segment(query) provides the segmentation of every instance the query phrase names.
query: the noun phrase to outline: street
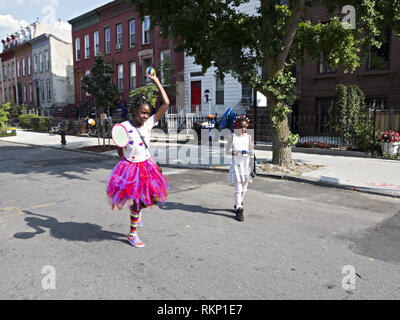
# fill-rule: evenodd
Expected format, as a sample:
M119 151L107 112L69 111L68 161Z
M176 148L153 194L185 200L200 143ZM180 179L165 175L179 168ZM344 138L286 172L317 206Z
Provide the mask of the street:
M194 299L264 300L269 299L400 299L400 200L395 198L319 186L312 184L257 177L250 186L245 201L245 222L235 221L233 189L227 182L227 174L219 171L163 168L171 187L167 203L144 211L144 226L138 232L147 247L139 249L129 245L125 237L130 228L128 209L110 211L105 192L105 182L117 160L99 155L42 147L30 147L0 141L0 271L3 276L0 281L0 299ZM47 270L54 270L54 287L46 287ZM348 271L355 269L355 278L346 278Z

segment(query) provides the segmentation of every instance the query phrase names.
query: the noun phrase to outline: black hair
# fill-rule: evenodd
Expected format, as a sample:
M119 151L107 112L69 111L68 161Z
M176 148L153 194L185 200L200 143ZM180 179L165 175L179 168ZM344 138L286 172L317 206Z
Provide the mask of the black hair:
M145 104L149 106L151 115L154 113L154 109L151 103L148 98L143 95L139 94L141 95L136 95L131 98L130 97L129 105L131 108L131 113L135 112L134 111L139 109L140 107L141 106Z

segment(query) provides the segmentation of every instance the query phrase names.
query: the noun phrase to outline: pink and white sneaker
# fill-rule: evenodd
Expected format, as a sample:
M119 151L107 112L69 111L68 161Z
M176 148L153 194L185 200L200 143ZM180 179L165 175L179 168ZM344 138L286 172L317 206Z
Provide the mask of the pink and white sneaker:
M129 235L128 236L128 240L131 245L135 247L141 248L145 246L145 245L140 239L137 234L133 236Z

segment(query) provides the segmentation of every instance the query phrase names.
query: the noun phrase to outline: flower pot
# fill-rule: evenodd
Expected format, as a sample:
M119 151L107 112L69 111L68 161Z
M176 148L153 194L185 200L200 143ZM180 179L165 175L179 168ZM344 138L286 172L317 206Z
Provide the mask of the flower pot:
M390 156L393 155L397 155L397 154L399 151L400 147L400 143L398 142L391 143L385 142L381 142L381 148L382 152Z

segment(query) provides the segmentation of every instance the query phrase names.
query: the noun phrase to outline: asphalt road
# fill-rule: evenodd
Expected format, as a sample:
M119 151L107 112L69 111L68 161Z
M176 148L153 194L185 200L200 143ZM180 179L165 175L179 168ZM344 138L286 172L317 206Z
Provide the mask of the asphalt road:
M105 182L117 160L91 154L46 148L32 147L0 142L0 299L178 299L231 299L235 300L300 299L400 299L400 200L392 198L301 183L257 177L249 189L245 203L245 221L241 223L234 220L233 205L233 187L227 183L226 172L164 168L171 187L167 204L144 211L144 226L139 232L147 247L140 249L130 246L125 239L130 226L128 210L111 212L105 196Z

